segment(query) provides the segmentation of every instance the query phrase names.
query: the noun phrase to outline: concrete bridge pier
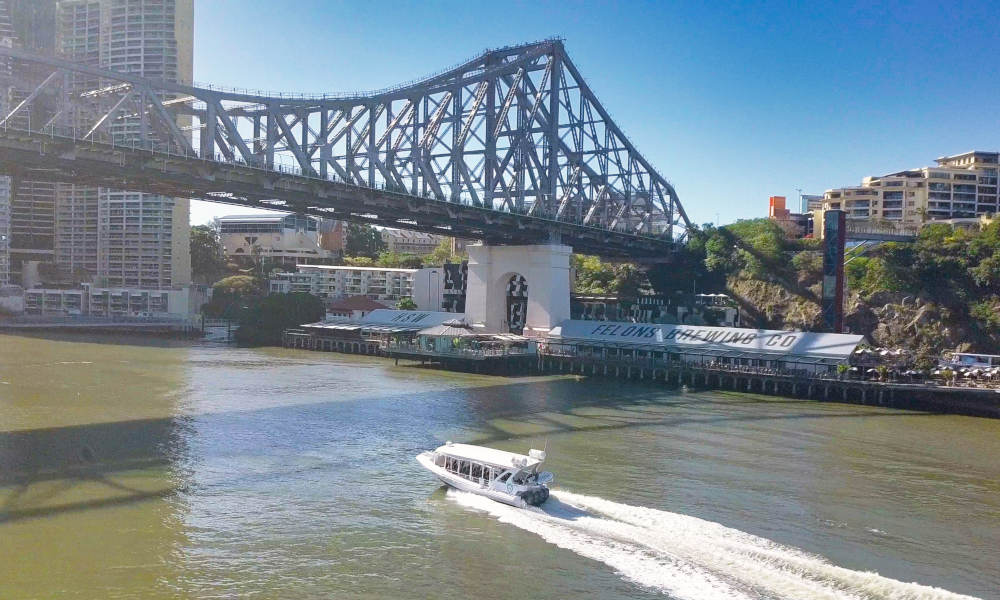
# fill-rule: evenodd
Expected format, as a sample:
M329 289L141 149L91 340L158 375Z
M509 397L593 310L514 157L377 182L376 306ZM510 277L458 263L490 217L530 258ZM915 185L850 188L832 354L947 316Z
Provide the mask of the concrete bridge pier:
M544 334L563 321L570 318L570 256L573 248L560 244L506 246L478 244L467 247L469 257L466 302L466 319L470 324L483 326L491 330L521 333L527 335Z

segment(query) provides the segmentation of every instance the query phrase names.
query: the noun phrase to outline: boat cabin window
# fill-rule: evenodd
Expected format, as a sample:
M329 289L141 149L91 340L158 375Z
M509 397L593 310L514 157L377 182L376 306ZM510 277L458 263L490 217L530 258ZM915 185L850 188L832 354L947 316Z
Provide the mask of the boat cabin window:
M445 455L441 455L436 458L435 463L450 472L471 480L477 481L482 481L488 483L499 478L502 481L506 481L510 476L511 472L505 472L502 468L452 457Z

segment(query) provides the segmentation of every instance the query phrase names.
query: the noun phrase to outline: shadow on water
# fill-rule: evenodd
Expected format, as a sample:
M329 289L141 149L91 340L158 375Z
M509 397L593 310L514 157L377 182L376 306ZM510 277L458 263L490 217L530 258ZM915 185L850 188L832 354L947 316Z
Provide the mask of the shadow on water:
M180 333L160 334L146 332L122 333L102 332L79 330L12 330L0 331L0 336L19 337L60 342L87 343L118 346L165 347L186 347L200 342L200 338L196 336L186 336Z
M129 485L113 478L116 474L127 472L160 472L169 467L178 448L182 448L188 417L147 419L51 428L0 432L0 488L7 488L6 496L0 496L0 523L26 518L124 504L168 496L178 491L175 487L143 489ZM90 498L59 502L59 497L77 497L80 487L87 487Z
M579 392L580 383L570 380L538 380L464 389L459 393L434 392L286 405L236 411L0 432L0 493L0 523L166 497L184 490L184 484L167 475L172 471L183 472L185 457L232 453L265 454L276 444L283 451L306 452L323 445L363 444L367 452L390 452L402 464L418 452L440 443L434 433L442 424L485 433L470 442L483 443L565 433L716 423L802 419L846 419L936 416L874 408L832 412L828 406L804 411L805 401L670 393L659 387L588 382L586 396ZM161 485L156 489L142 489L117 480L122 473L149 471ZM541 426L530 433L508 432L494 424L495 420L528 420ZM75 486L101 487L100 497L75 498L70 493ZM744 408L764 404L797 410L748 414ZM669 410L696 407L700 416L670 415ZM595 416L579 411L589 407L608 411ZM552 505L560 514L571 514L570 507ZM572 425L551 417L560 415L576 421ZM189 448L192 439L200 440L196 451ZM53 500L60 494L69 495L61 503ZM235 439L247 440L236 448ZM249 477L267 477L262 472Z

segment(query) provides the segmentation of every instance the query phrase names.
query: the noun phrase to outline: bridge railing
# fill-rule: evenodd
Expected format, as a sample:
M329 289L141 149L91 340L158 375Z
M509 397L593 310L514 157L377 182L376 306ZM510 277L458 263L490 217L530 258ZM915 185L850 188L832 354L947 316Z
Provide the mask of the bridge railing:
M864 221L860 222L850 219L846 219L846 232L848 236L855 235L892 236L903 238L914 238L918 236L921 229L921 225L912 225L890 221L882 222L878 222Z

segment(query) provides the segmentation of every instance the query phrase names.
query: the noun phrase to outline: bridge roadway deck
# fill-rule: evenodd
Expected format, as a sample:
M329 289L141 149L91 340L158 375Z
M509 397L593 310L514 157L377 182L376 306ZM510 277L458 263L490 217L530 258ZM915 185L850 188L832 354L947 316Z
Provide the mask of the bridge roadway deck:
M303 175L291 169L283 171L251 166L241 162L228 162L118 145L99 143L9 128L0 130L0 173L33 179L88 185L252 207L305 213L330 218L369 223L502 244L534 244L558 241L584 253L610 257L662 257L669 254L674 244L669 239L608 230L564 221L421 197L390 189L374 188Z

